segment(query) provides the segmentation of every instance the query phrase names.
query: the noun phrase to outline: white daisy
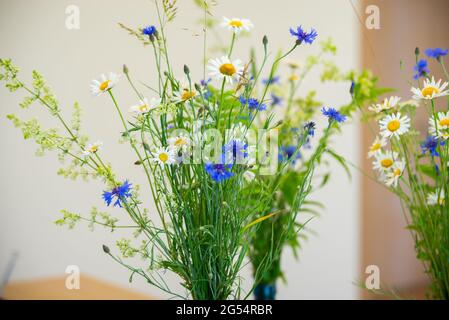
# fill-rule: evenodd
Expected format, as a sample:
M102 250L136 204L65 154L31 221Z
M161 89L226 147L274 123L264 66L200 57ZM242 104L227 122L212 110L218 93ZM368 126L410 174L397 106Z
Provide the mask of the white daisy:
M444 190L438 191L438 190L435 192L429 193L427 197L427 204L431 206L438 205L436 204L443 205L444 205L445 201L445 197Z
M139 103L135 105L130 107L130 112L132 112L138 115L147 113L148 112L152 109L153 109L159 106L161 102L161 99L156 98L152 98L149 102L147 98L143 98L142 100L139 100Z
M172 148L168 147L169 148L160 147L162 148L159 148L153 152L152 153L153 157L149 159L156 163L163 165L167 165L172 164L176 162L176 156L175 152Z
M100 149L103 144L101 141L97 141L91 144L88 144L83 151L83 155L86 157L87 157L95 153Z
M369 149L368 156L370 158L374 156L375 156L381 152L383 147L385 146L387 142L385 138L383 137L379 137L377 136L372 144Z
M225 17L223 17L223 21L221 24L221 26L226 28L231 31L232 31L236 34L239 34L242 30L249 31L254 27L254 26L250 20L246 19L235 18L229 19Z
M374 112L377 113L395 108L396 108L401 98L396 96L392 96L388 98L385 98L383 102L384 103L372 105L368 108L369 110Z
M238 81L243 72L243 63L239 60L235 60L231 62L229 58L224 56L217 59L210 59L208 65L209 75L214 78L220 80L225 78L231 85L234 81Z
M188 149L191 144L191 141L189 137L183 134L180 134L180 135L173 137L172 137L168 139L168 143L172 149L176 150L177 151L181 151L179 150L185 151Z
M398 111L398 113L386 116L386 117L379 121L382 136L390 138L394 136L398 137L408 131L410 127L410 118L407 116L402 116Z
M405 166L405 162L397 160L399 161L395 161L391 168L391 171L387 172L385 176L385 180L384 181L387 186L392 187L397 187L400 178L403 174Z
M194 98L200 94L193 88L191 90L187 87L185 88L183 88L179 91L174 93L175 102L185 102L190 100Z
M396 159L398 158L398 154L395 152L389 151L385 151L387 152L381 152L377 155L375 160L373 163L373 168L382 172L383 172L387 171L391 169L395 163Z
M441 84L441 79L437 82L436 83L434 79L433 76L431 80L427 79L424 80L423 87L422 89L412 87L411 90L414 95L413 94L413 99L419 100L422 99L433 99L437 97L446 96L444 95L449 95L449 90L445 90L449 83L445 82Z
M118 81L120 77L118 74L111 72L107 75L103 74L101 75L99 80L92 80L92 82L90 86L91 90L91 93L96 96L98 96L114 87L115 85Z
M436 119L432 116L429 120L429 132L432 136L447 140L449 139L449 110L447 113L441 112L439 112Z

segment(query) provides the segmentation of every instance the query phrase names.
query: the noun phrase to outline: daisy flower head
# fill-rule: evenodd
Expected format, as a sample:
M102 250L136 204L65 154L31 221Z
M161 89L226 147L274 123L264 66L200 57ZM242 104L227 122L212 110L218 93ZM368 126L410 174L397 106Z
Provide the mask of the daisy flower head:
M438 146L443 145L446 143L443 141L439 141L439 139L434 136L428 136L424 142L422 142L420 146L421 146L422 154L426 154L428 151L432 157L438 157L439 155L438 151L437 150Z
M434 192L428 194L427 199L427 204L431 206L440 205L444 205L445 201L445 197L444 190L438 191L438 190Z
M388 115L379 121L380 128L382 136L386 138L390 138L395 136L397 137L408 132L410 128L410 118L407 116L402 116L399 112L395 114Z
M448 140L449 138L449 111L445 113L444 112L440 112L438 113L436 119L433 115L429 120L429 133L433 136L444 140Z
M369 158L377 156L378 154L382 152L382 148L386 145L387 142L385 138L377 136L374 141L371 145L369 149L368 156Z
M383 102L383 103L370 106L368 109L376 113L381 113L379 112L385 111L396 108L398 105L401 98L396 96L392 96L388 98L385 98Z
M403 174L405 166L405 163L402 161L395 161L393 165L392 166L390 171L386 173L384 180L385 184L389 187L397 187L399 180Z
M327 117L329 122L335 121L339 123L346 121L347 117L344 115L343 115L334 108L327 108L327 110L324 106L321 111L323 115Z
M232 164L220 164L206 163L205 166L205 170L214 181L219 183L226 180L230 178L235 175L231 172L232 168Z
M238 81L242 74L244 69L243 65L241 61L237 59L237 60L232 61L227 57L223 56L223 57L215 59L210 59L208 65L209 75L214 78L218 80L224 79L231 84L235 82L233 81Z
M89 144L88 144L83 152L83 154L86 158L87 157L95 153L100 149L103 144L101 141L96 141L96 142Z
M449 95L449 90L447 90L448 82L441 83L441 78L437 83L434 79L434 77L431 79L425 79L423 85L423 89L411 87L411 91L414 95L413 94L413 99L417 100L426 99L430 100L439 97Z
M132 112L138 115L144 114L157 107L161 104L161 99L157 98L151 98L149 102L147 98L143 98L142 100L139 100L139 103L135 105L130 107L130 112Z
M104 201L106 202L107 206L110 206L111 204L114 200L115 199L113 206L117 206L122 207L122 202L126 200L126 198L130 197L131 195L131 189L132 185L127 180L122 184L118 186L117 186L110 191L104 191L102 195Z
M297 29L290 28L290 34L295 37L296 37L296 42L298 46L304 42L310 44L312 44L318 35L317 31L315 29L311 28L310 32L306 32L302 27L303 26L299 26L295 28Z
M97 96L98 96L108 91L114 87L119 80L120 76L116 73L110 72L108 75L102 74L98 80L96 79L92 80L91 84L90 86L92 95Z
M168 165L172 164L176 162L176 156L175 152L172 148L168 147L168 148L161 147L152 152L153 157L149 159L155 163L162 165Z
M186 102L191 100L198 96L198 92L193 88L191 89L187 88L183 88L181 91L177 92L174 94L176 103L177 102Z
M429 48L425 50L425 54L430 58L433 58L438 60L441 59L442 56L446 56L448 54L449 50L449 49L435 48Z
M430 72L430 70L428 68L428 64L426 60L422 59L415 64L414 69L414 73L415 71L413 78L416 80L420 78L421 77L426 77Z
M221 24L221 26L237 34L244 30L246 31L250 31L254 26L252 22L248 19L233 18L231 19L224 17L223 16L223 21Z
M395 152L389 151L385 151L387 152L381 152L376 155L376 159L373 163L373 168L381 172L385 172L392 169L395 163L397 158L398 158L398 154Z
M180 135L169 138L168 141L167 141L170 146L170 147L176 151L187 151L191 144L191 140L188 136L184 134L180 134Z

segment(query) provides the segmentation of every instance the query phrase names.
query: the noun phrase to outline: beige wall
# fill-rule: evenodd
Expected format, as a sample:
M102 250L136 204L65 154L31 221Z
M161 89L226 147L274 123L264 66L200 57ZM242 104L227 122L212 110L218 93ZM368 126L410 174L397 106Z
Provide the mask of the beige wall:
M119 72L123 63L127 64L134 77L150 83L155 80L155 69L152 63L152 53L116 26L119 21L132 26L141 26L155 22L156 17L151 1L143 0L124 1L112 0L33 0L1 0L0 5L0 57L12 57L22 70L27 80L30 72L34 67L43 73L56 92L66 114L73 101L78 100L85 109L84 128L91 137L105 142L104 153L120 174L134 182L143 182L140 172L131 164L134 160L127 147L117 143L120 126L107 97L91 98L89 91L89 82L100 73L111 71ZM92 204L106 210L100 196L103 186L100 182L89 183L65 181L54 173L59 164L53 155L35 159L33 142L23 142L20 135L5 118L6 114L13 112L28 116L38 116L44 123L52 125L38 108L34 107L26 113L18 111L18 98L0 87L0 146L2 153L0 172L0 272L4 270L8 258L13 250L18 250L20 256L12 279L22 279L63 273L68 264L79 265L83 272L127 286L128 273L102 253L101 244L113 245L116 239L124 235L119 231L112 233L98 229L92 234L84 225L70 232L52 225L60 210L64 208L85 214ZM334 177L326 188L313 196L327 205L321 217L309 224L317 233L304 246L299 263L289 253L284 256L288 284L279 286L279 298L357 298L357 290L352 283L358 277L359 247L359 183L356 175L351 184L340 167L333 165ZM239 41L234 55L247 60L249 46L259 44L263 35L267 34L273 48L288 48L292 41L287 28L301 24L316 27L322 39L331 35L339 48L337 62L342 69L358 67L358 22L349 2L324 0L312 1L223 0L215 10L217 16L237 16L250 18L256 26L252 38ZM188 0L182 0L180 5L178 18L168 31L170 50L178 75L182 75L182 64L188 64L195 79L201 78L202 39L198 35L200 28L191 24L200 16ZM359 153L358 131L355 125L350 124L345 127L343 135L335 140L335 149L356 163ZM347 86L319 86L318 96L327 105L338 105L348 101ZM68 4L79 5L81 12L81 29L69 31L64 27L65 9ZM123 82L116 87L118 101L124 108L136 102L127 83ZM135 288L142 291L165 296L136 278ZM309 53L317 51L317 46L304 46L293 55L300 59ZM169 283L176 285L179 279L167 274ZM316 78L305 86L309 88L318 86ZM122 218L123 211L112 209L112 213ZM222 37L229 37L228 33L221 31Z

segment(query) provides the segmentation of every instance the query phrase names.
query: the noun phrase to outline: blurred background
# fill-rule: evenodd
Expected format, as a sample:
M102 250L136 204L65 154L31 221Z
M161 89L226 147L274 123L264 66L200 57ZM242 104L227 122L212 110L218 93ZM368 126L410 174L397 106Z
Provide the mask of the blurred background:
M21 95L11 95L2 87L0 91L0 146L2 153L0 172L0 276L8 271L8 263L17 252L17 257L9 282L19 290L6 289L6 297L21 298L26 297L29 281L41 281L38 292L64 289L64 278L67 265L79 266L82 276L81 287L101 282L105 298L118 286L133 293L132 298L147 297L166 298L166 295L137 278L130 285L128 272L102 252L101 245L106 244L113 248L116 240L130 235L97 228L93 233L83 224L70 231L53 225L61 208L86 214L94 204L101 210L107 210L101 199L102 183L65 180L55 174L59 164L55 156L34 157L35 147L32 141L24 142L21 135L6 118L7 114L16 113L26 118L38 117L45 125L55 125L37 107L23 112L17 107ZM83 127L92 139L105 142L103 152L116 169L135 183L143 181L139 170L129 166L133 159L128 147L118 143L120 126L106 97L93 98L89 91L90 81L106 71L121 72L123 63L127 65L134 78L150 84L156 76L150 48L146 48L117 26L118 21L135 28L155 23L157 18L152 0L84 0L1 0L0 5L0 58L9 57L21 68L23 76L27 81L32 70L37 69L42 73L57 95L63 109L68 113L75 100L84 108ZM288 282L278 285L278 299L347 299L376 298L359 289L355 282L364 282L366 265L378 265L382 282L406 295L422 297L427 282L420 265L416 260L410 235L406 230L398 201L374 183L355 172L350 181L341 167L332 162L332 180L326 187L313 194L313 199L326 204L321 217L312 221L310 226L315 232L303 246L298 262L289 250L282 256ZM380 77L382 86L400 88L397 94L407 99L411 96L407 82L412 77L415 47L449 47L449 2L442 0L351 1L347 0L285 0L279 1L257 0L227 0L218 2L212 12L218 20L223 16L248 18L256 25L250 36L242 39L235 46L235 56L247 61L250 47L259 46L263 35L268 35L271 48L289 49L292 40L287 28L301 24L318 29L320 39L332 37L338 49L334 62L343 70L369 68ZM177 17L167 31L170 53L177 74L181 77L183 64L189 65L193 78L200 79L202 71L201 13L192 1L181 0ZM366 159L366 151L373 138L355 121L344 127L344 132L333 141L334 149L347 159L370 172L372 166ZM340 105L349 102L348 85L321 85L318 77L311 76L303 89L317 88L319 99L326 105ZM118 84L116 91L120 105L129 106L137 102L126 84ZM79 7L80 28L71 30L66 27L67 6ZM378 6L380 15L380 29L367 29L368 5ZM291 57L298 60L318 51L317 46L304 46ZM177 277L167 273L168 283L181 290ZM246 289L251 286L251 269L244 272ZM119 218L123 213L119 210L108 210ZM230 33L218 30L224 39ZM400 70L399 62L402 58L405 69Z

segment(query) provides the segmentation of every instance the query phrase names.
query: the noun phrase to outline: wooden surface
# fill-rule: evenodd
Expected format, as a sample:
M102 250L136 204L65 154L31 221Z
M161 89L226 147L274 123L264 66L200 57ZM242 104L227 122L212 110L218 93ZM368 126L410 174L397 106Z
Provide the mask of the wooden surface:
M131 290L127 288L120 287L88 276L81 276L80 283L80 289L76 290L70 290L65 287L66 276L57 277L34 280L12 282L6 286L4 294L4 299L19 300L106 300L143 300L152 299L152 297Z

